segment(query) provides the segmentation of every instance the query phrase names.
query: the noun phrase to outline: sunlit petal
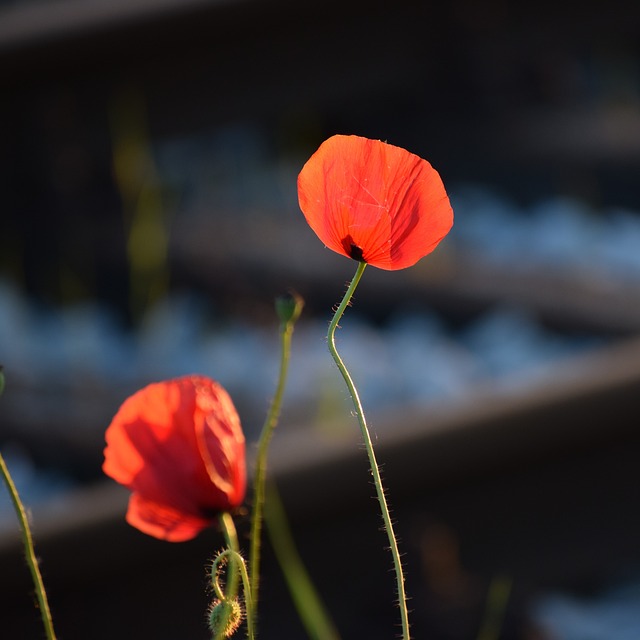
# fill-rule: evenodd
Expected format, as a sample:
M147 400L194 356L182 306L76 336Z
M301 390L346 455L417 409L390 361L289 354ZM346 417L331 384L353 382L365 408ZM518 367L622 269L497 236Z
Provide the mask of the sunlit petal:
M336 135L326 140L305 164L298 178L299 204L310 226L326 246L338 253L383 269L396 270L411 266L434 249L448 232L453 224L453 212L439 174L427 161L399 147L357 136Z

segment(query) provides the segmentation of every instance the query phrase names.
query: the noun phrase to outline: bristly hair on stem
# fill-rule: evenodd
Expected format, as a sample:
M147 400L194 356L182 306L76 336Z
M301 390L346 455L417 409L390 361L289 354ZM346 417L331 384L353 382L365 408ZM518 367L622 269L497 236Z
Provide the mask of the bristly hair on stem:
M405 589L403 569L397 542L378 463L376 457L361 401L356 387L350 374L338 352L335 343L335 332L339 322L346 309L350 304L355 290L367 265L363 260L359 262L356 272L349 286L330 323L327 335L329 350L343 378L351 396L370 464L370 469L373 479L380 508L392 555L396 577L397 593L401 616L403 640L410 640L407 600Z
M291 348L291 343L294 327L302 311L304 304L303 298L296 293L291 291L275 300L275 306L280 322L281 353L280 360L280 368L275 392L259 438L255 467L253 498L254 502L251 517L251 536L249 562L251 577L251 592L253 603L253 617L257 617L259 597L259 585L262 527L266 488L267 457L269 445L279 418L287 379Z
M9 493L21 530L26 561L30 571L36 594L41 617L47 640L56 640L50 609L47 596L35 551L31 530L27 513L3 456L0 452L0 475ZM3 369L0 364L0 396L4 390L5 383Z

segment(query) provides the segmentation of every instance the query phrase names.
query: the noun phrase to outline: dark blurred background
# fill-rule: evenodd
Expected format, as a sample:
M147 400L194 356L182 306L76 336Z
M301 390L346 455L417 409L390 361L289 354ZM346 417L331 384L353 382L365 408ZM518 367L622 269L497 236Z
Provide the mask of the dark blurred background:
M505 578L515 586L497 638L586 638L563 622L578 618L592 631L602 620L589 621L583 600L535 600L561 587L593 598L616 580L636 575L640 558L633 516L638 438L633 420L640 376L636 336L640 323L640 6L616 1L569 4L495 0L438 2L349 0L301 3L278 0L5 0L0 3L0 360L8 385L0 404L0 445L37 500L55 490L99 485L103 431L125 395L152 379L198 370L220 379L234 394L250 441L255 440L274 380L277 330L271 300L292 286L307 300L300 347L324 352L322 331L354 265L326 251L309 230L297 206L296 175L322 140L338 132L388 140L428 159L442 175L457 213L454 230L434 254L406 273L367 273L354 308L356 324L366 327L353 354L372 357L361 373L380 423L380 445L408 556L417 638L468 639L480 633L492 580ZM390 582L380 540L367 535L378 528L359 448L341 427L345 393L298 371L282 429L294 438L279 451L278 473L297 537L337 617L344 637L390 637L394 629L393 593L371 586ZM121 522L124 494L78 501L87 519L52 510L40 544L63 637L185 637L207 637L200 624L202 572L213 539L175 550L143 539ZM16 538L10 530L2 556L1 593L14 613L7 638L38 637ZM268 554L264 637L302 638L274 561ZM350 579L333 548L340 527L355 557ZM305 438L294 440L302 426L316 437L339 434L307 461ZM515 370L532 362L541 368L535 384L514 384ZM380 362L386 358L411 378L398 380ZM390 338L395 350L382 352L377 332ZM499 394L486 381L500 372ZM604 624L604 638L625 640ZM159 608L151 585L163 584ZM437 360L432 373L419 360ZM410 420L397 407L414 407Z
M222 259L241 265L252 262L250 239L261 232L248 215L282 216L288 226L299 224L293 181L263 174L297 168L325 137L340 131L388 140L429 158L449 186L465 181L498 187L522 204L558 194L575 196L592 204L637 207L636 180L640 140L638 120L638 10L613 3L588 4L579 12L557 3L460 2L326 3L302 7L285 2L74 2L23 2L3 2L0 29L2 223L1 271L38 299L59 304L95 297L130 315L134 311L132 285L131 268L148 273L154 265L158 281L142 288L151 297L160 287L197 284L222 287L231 274L201 273L187 247L177 244L188 214L222 218L222 231L235 234ZM274 239L276 253L296 252L296 246Z

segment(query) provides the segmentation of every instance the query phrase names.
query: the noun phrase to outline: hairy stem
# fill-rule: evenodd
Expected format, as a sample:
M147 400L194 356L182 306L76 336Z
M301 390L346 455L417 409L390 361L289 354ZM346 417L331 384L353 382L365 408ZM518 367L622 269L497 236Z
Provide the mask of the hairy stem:
M337 350L335 343L335 332L339 322L350 302L366 266L366 262L359 262L357 270L347 290L330 323L327 338L330 352L346 384L352 399L366 449L380 507L392 554L396 577L398 597L401 615L403 640L409 640L410 636L409 629L408 613L403 572L400 555L377 461L359 394L350 374L343 362Z
M21 529L26 560L32 576L44 628L48 640L55 640L55 634L46 592L38 564L27 514L4 459L0 453L0 472L9 492Z
M251 518L251 530L249 564L251 587L251 593L253 604L253 615L257 616L259 595L261 539L266 487L267 455L270 442L279 418L288 372L290 357L292 336L295 323L302 309L302 299L296 295L292 295L288 300L284 300L285 312L278 308L281 316L280 333L280 343L281 349L280 366L277 384L271 404L262 429L258 445L253 490L253 510Z
M217 556L212 569L212 582L214 591L219 599L236 599L239 579L242 579L247 625L247 635L249 640L254 640L254 621L253 602L249 577L244 559L240 553L237 532L232 516L225 512L220 515L220 523L227 545L227 549ZM218 564L224 560L228 561L227 582L226 589L223 593L218 580Z

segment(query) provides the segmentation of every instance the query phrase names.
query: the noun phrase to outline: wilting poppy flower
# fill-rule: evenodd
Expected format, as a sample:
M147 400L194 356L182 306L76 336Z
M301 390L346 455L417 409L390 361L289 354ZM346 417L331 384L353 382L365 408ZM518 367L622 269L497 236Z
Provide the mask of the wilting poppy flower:
M397 270L411 266L434 249L453 225L453 212L440 176L427 161L401 148L378 141L356 136L335 135L324 142L306 163L298 177L299 204L310 226L326 246L340 254L388 270Z
M143 532L158 538L176 542L193 538L203 529L213 524L218 513L237 507L243 501L246 487L245 442L238 415L230 397L218 383L204 376L188 376L173 380L151 384L128 398L119 409L107 430L103 472L132 491L126 518L129 523Z

